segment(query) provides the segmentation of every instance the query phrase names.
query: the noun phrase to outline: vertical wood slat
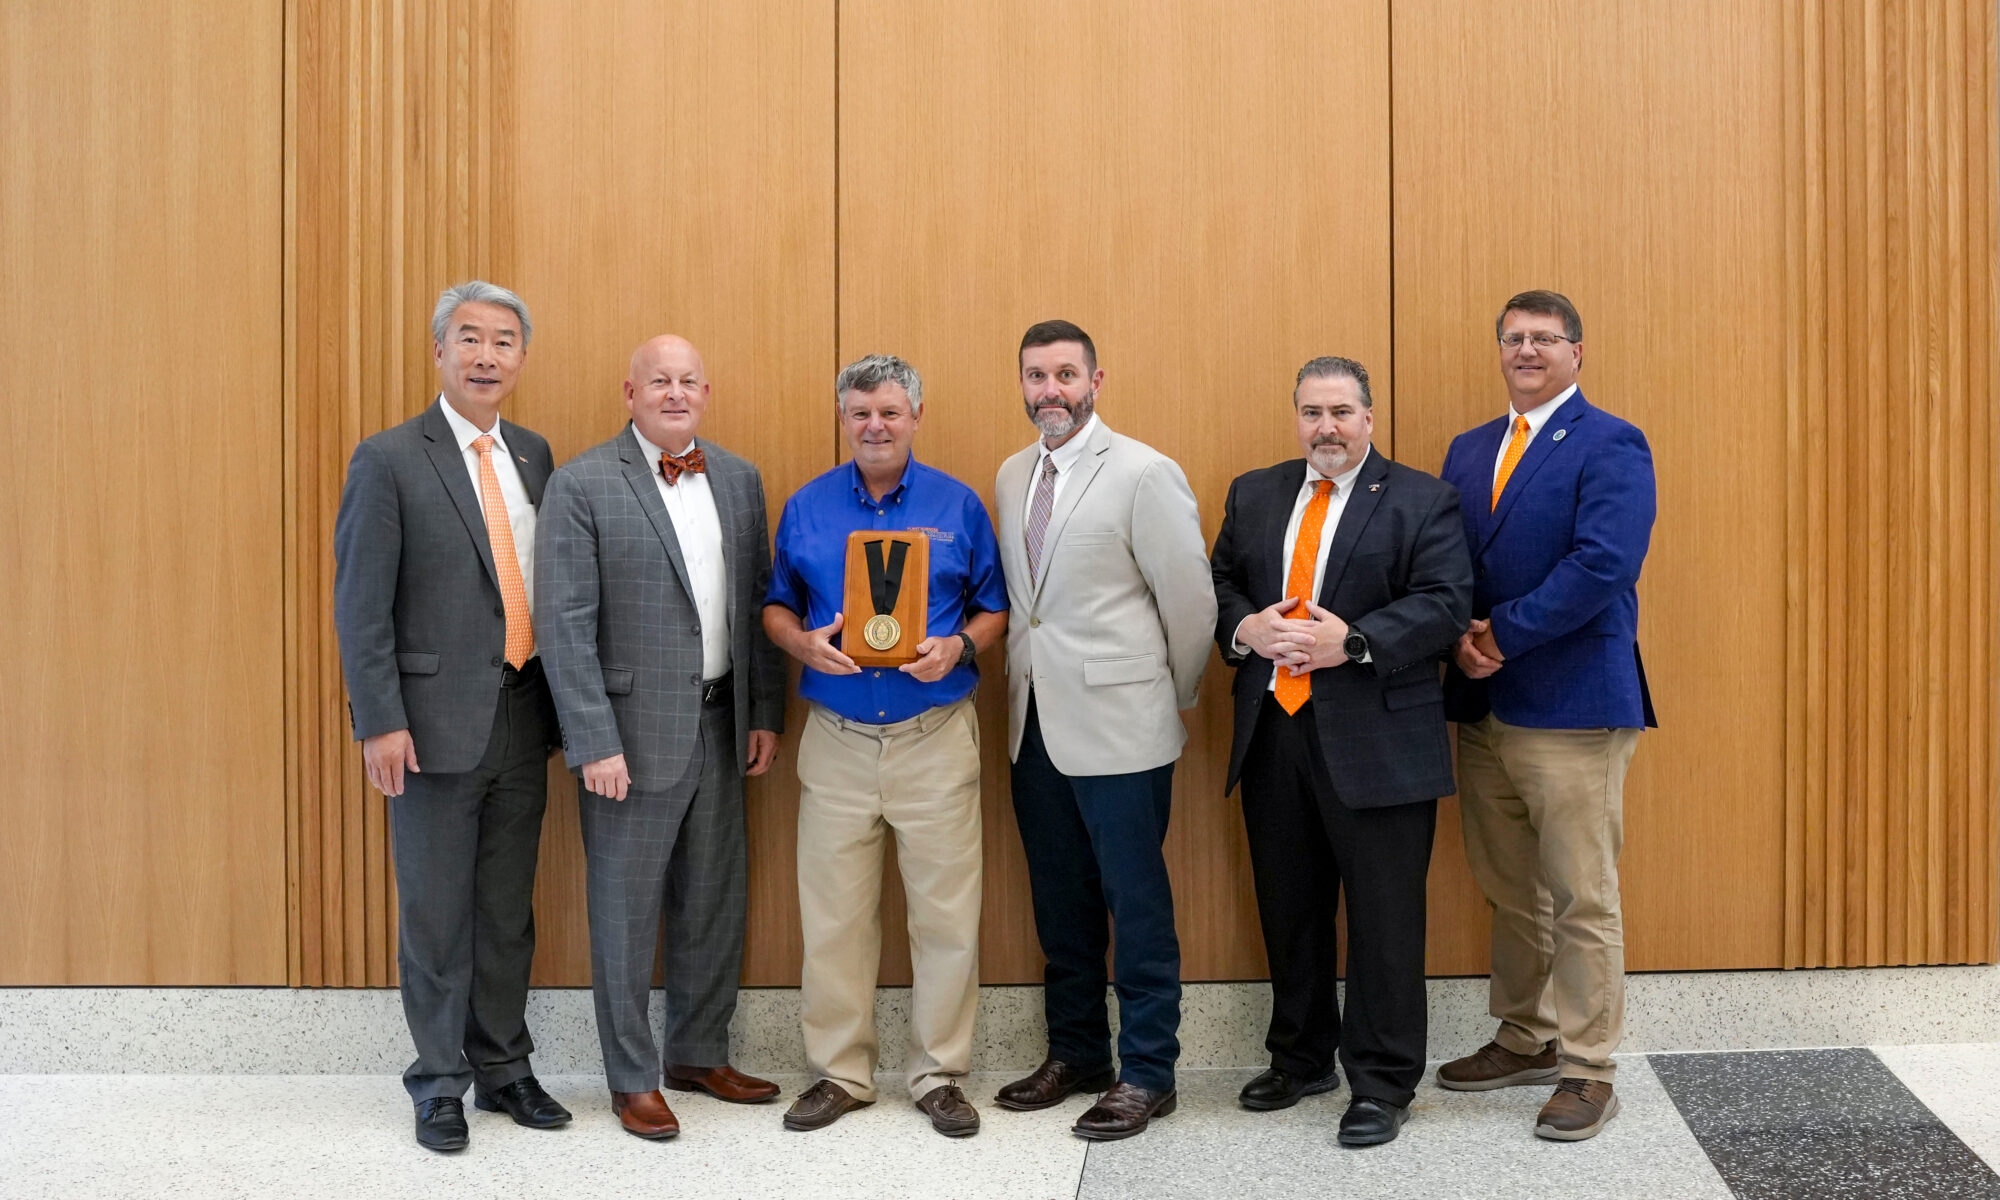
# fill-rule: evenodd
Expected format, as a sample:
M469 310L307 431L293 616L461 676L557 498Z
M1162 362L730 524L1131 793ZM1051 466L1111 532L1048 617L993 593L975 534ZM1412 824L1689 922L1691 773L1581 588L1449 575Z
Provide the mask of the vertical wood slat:
M1995 11L1977 0L1935 5L1790 0L1785 11L1788 382L1788 521L1794 560L1788 574L1786 965L1807 967L1995 961L1995 915L1996 683L1986 664L1994 572L2000 566L1994 373L1996 184L1993 178Z
M440 288L476 275L506 283L513 266L511 59L515 13L509 0L287 0L285 441L286 491L288 974L292 985L385 986L395 983L395 903L384 802L365 782L350 731L331 612L332 528L349 453L359 439L417 413L435 395L426 326Z

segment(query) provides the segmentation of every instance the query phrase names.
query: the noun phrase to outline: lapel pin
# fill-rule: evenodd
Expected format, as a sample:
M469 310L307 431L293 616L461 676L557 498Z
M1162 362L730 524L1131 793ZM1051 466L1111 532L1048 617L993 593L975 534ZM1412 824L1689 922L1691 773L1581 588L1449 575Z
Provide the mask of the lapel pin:
M1553 436L1552 441L1559 442L1566 436L1567 429L1558 429Z
M1375 484L1371 484L1368 489L1372 493L1379 492L1381 485L1378 483Z

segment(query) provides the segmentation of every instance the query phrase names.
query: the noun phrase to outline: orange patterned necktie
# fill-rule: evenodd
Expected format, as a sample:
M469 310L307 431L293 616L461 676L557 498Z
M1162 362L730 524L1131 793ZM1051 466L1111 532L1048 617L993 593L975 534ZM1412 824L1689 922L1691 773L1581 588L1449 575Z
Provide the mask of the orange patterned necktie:
M1291 561L1285 594L1297 602L1286 614L1291 619L1311 619L1306 602L1311 595L1321 536L1334 485L1331 480L1323 479L1315 482L1315 493L1308 502L1302 516ZM1276 671L1274 694L1287 714L1295 714L1311 696L1310 673L1294 675L1286 668L1273 664Z
M685 455L674 455L662 452L660 463L660 470L668 486L675 486L683 472L705 473L705 457L700 447L696 446L690 448Z
M479 456L479 472L482 502L489 540L498 576L505 614L505 659L518 670L533 655L534 641L524 581L517 559L508 512L491 455L494 440L489 434L474 438L473 445Z
M1526 416L1516 416L1512 435L1494 479L1490 508L1496 510L1507 482L1525 452L1530 430Z

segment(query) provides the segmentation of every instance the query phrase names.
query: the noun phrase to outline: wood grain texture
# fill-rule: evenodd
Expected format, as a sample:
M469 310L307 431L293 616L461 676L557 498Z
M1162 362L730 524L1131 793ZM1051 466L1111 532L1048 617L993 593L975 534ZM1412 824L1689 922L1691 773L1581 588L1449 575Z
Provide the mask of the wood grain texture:
M9 648L0 682L0 756L9 765L0 821L0 984L280 984L285 982L280 410L282 13L275 3L196 8L161 1L0 4L0 428L13 452L0 486L0 634Z
M1996 543L1995 318L1995 12L1988 4L1788 1L1783 7L1785 108L1785 291L1789 539L1794 554L1787 582L1787 796L1784 963L1792 967L1987 962L1996 960L1996 674L1983 666L1991 655Z
M1397 457L1435 472L1452 437L1506 410L1492 322L1509 295L1535 286L1562 290L1578 304L1586 327L1582 388L1591 401L1640 425L1654 450L1660 510L1640 590L1640 639L1662 728L1643 736L1628 780L1623 885L1628 967L1639 970L1774 966L1782 954L1785 787L1786 451L1781 13L1775 3L1569 5L1539 0L1501 6L1442 0L1399 0L1393 7ZM1465 867L1455 802L1443 806L1432 874L1429 962L1433 973L1483 973L1487 960L1486 908Z
M1390 368L1387 14L1381 3L1077 3L1051 9L1021 0L958 7L920 0L873 0L840 7L840 358L896 352L925 374L926 405L916 453L976 488L990 505L998 463L1035 439L1016 382L1016 342L1028 324L1061 315L1092 333L1106 377L1098 412L1112 428L1150 443L1186 468L1212 542L1230 479L1245 470L1296 455L1288 400L1296 367L1319 353L1355 356L1373 372L1379 444L1388 447L1397 385ZM1265 970L1237 801L1221 794L1229 742L1228 670L1213 659L1178 770L1169 854L1187 979L1260 978ZM1040 981L1026 873L1009 799L1002 663L996 653L980 664L986 864L981 976L988 983Z
M286 764L289 979L297 986L391 986L395 983L396 917L385 803L366 783L351 732L332 621L332 530L348 459L359 440L416 414L437 395L428 320L440 290L472 277L514 283L514 4L506 0L288 0L286 10L285 462Z

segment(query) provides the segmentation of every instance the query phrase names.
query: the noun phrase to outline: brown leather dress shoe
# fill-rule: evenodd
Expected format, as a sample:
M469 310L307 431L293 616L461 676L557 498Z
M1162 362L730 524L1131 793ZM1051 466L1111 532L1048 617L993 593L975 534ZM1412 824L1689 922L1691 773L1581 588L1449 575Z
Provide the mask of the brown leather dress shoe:
M976 1134L980 1126L979 1114L956 1085L946 1084L932 1089L916 1102L916 1106L926 1114L937 1132L948 1137L964 1137Z
M849 1112L873 1103L857 1099L840 1086L829 1079L821 1079L796 1099L784 1116L783 1123L787 1129L809 1131L823 1128Z
M1074 1066L1051 1057L1047 1059L1029 1076L1005 1085L998 1090L994 1101L1001 1107L1016 1111L1034 1111L1048 1108L1058 1104L1071 1095L1081 1092L1101 1092L1111 1087L1116 1078L1110 1066L1085 1072Z
M664 1084L667 1089L684 1092L704 1092L716 1098L730 1103L753 1104L768 1102L780 1094L779 1086L771 1082L746 1075L726 1064L718 1067L691 1067L675 1065L667 1067Z
M1565 1077L1539 1113L1535 1133L1546 1140L1579 1141L1593 1137L1618 1111L1618 1102L1611 1082Z
M658 1090L634 1093L612 1092L613 1106L623 1128L635 1136L651 1140L663 1140L676 1136L680 1130L678 1121Z
M1177 1099L1175 1090L1153 1091L1118 1081L1073 1126L1073 1133L1090 1140L1117 1140L1144 1132L1151 1118L1169 1115L1176 1109Z
M1535 1055L1523 1055L1509 1050L1495 1042L1489 1042L1475 1053L1441 1065L1437 1071L1437 1083L1445 1089L1461 1091L1483 1091L1513 1086L1546 1082L1558 1078L1561 1065L1552 1044L1546 1045Z

